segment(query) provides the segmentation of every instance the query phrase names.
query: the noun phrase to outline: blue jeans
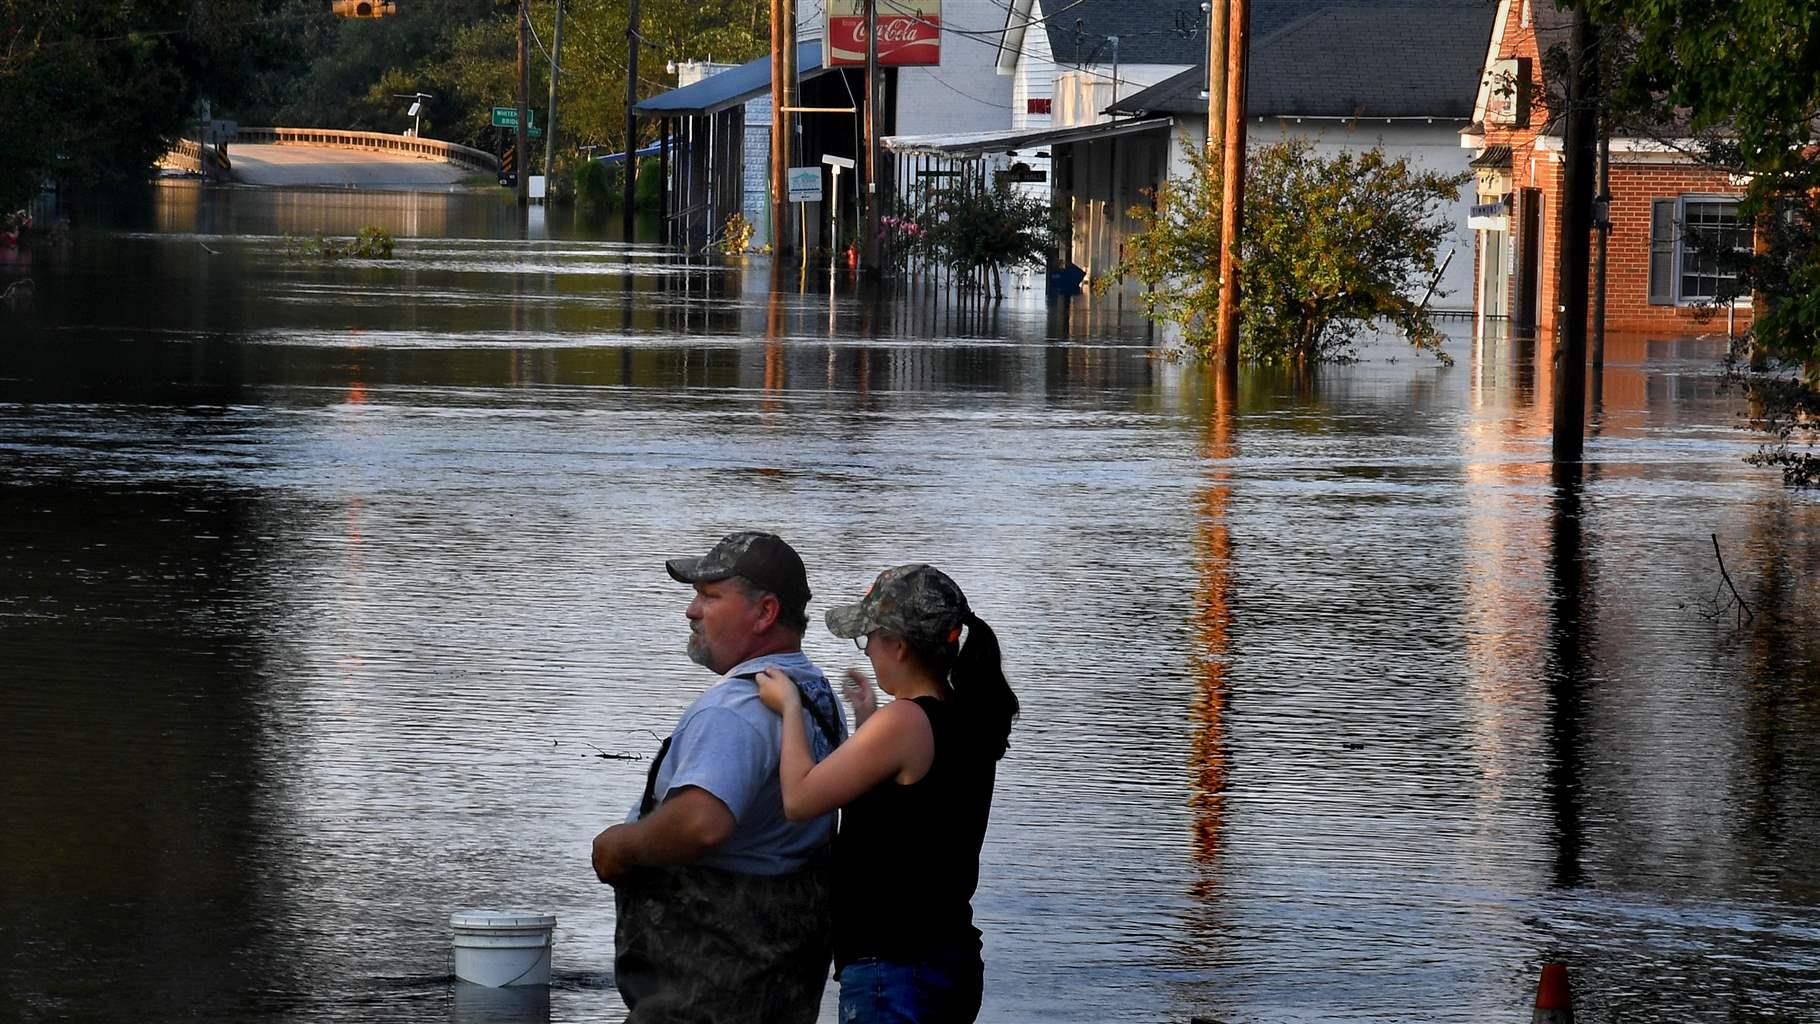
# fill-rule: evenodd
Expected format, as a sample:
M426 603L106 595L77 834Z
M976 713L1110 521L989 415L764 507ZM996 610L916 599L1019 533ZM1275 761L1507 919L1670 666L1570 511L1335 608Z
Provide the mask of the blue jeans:
M978 952L964 951L909 962L862 958L840 968L839 1021L843 1024L972 1024L980 1010L983 988L983 965Z

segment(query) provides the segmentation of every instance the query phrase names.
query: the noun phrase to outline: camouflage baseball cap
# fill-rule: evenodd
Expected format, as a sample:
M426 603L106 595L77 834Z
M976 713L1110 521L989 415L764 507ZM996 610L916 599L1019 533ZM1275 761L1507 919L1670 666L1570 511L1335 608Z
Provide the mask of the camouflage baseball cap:
M926 564L908 564L887 569L879 575L864 597L857 603L833 607L826 614L827 627L838 637L851 638L881 630L914 640L951 643L958 639L960 628L970 612L966 598L956 583L944 573Z
M806 606L811 594L803 561L795 550L777 535L758 531L742 531L725 536L702 557L669 559L665 564L669 575L677 581L692 584L719 581L739 576L760 588L776 595L787 605L799 609Z

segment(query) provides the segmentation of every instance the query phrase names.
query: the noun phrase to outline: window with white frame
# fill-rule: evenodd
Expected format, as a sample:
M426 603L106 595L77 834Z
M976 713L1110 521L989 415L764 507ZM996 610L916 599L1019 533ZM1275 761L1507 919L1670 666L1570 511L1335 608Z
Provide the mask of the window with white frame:
M1679 305L1737 298L1735 286L1738 268L1731 253L1748 253L1752 247L1752 226L1739 217L1739 200L1734 196L1685 195L1653 200L1652 209L1648 296L1650 304Z

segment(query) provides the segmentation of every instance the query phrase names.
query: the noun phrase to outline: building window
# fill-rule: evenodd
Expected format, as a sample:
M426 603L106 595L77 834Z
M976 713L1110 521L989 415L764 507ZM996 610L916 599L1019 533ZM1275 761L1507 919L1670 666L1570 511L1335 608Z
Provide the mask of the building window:
M1027 102L1026 114L1035 116L1051 114L1052 106L1052 98L1029 98Z
M1749 253L1752 247L1752 227L1739 219L1739 201L1733 197L1688 195L1652 201L1652 212L1648 302L1661 305L1680 305L1734 299L1738 268L1730 253Z

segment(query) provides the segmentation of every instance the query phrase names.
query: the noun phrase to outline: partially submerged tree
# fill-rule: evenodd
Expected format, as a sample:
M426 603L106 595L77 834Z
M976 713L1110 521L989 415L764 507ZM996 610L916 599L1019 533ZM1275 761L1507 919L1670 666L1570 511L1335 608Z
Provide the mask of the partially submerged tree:
M1254 152L1248 169L1244 231L1240 240L1242 355L1257 361L1308 363L1348 358L1358 335L1373 323L1385 321L1443 362L1451 362L1425 309L1424 294L1438 273L1436 251L1450 229L1444 203L1455 198L1468 177L1417 169L1406 159L1390 159L1381 148L1321 156L1309 142L1292 138ZM1205 354L1212 347L1220 284L1208 270L1217 263L1219 228L1219 162L1191 147L1189 178L1165 182L1154 192L1154 206L1133 208L1143 230L1129 241L1118 273L1131 275L1148 287L1141 300L1152 320L1179 325L1190 347Z
M1039 265L1046 261L1054 246L1053 214L1048 202L999 182L987 183L974 178L933 185L925 195L917 229L912 242L925 257L949 267L961 278L986 274L982 285L1003 293L998 271L1016 266ZM896 231L900 239L907 233Z
M1679 124L1704 161L1732 171L1748 182L1739 216L1756 224L1753 253L1721 253L1738 271L1735 295L1754 293L1761 298L1750 330L1734 349L1733 366L1762 419L1778 439L1753 461L1781 467L1791 484L1820 484L1820 460L1789 445L1801 435L1811 441L1820 423L1820 145L1820 11L1808 0L1582 0L1609 37L1623 40L1623 58L1613 101L1620 114Z

